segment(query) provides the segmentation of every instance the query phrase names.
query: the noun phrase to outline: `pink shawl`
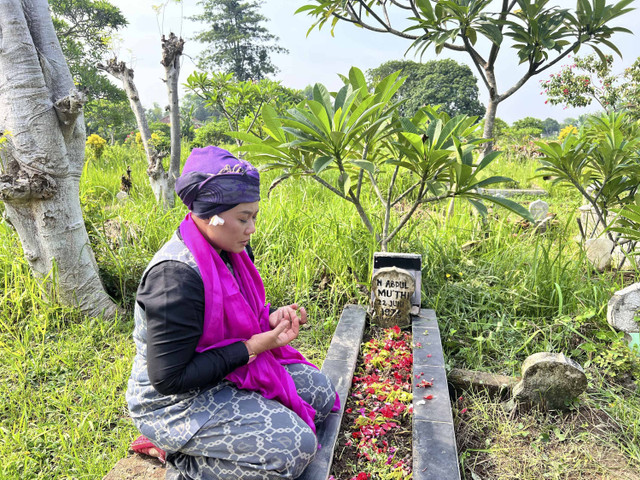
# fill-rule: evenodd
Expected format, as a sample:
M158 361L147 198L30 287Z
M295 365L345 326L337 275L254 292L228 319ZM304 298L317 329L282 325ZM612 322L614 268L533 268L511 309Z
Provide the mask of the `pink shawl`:
M270 330L269 321L269 304L265 305L265 290L260 275L246 252L228 254L236 277L231 274L218 253L200 233L189 212L180 225L180 233L185 244L194 257L199 269L204 284L205 306L203 334L195 351L200 352L248 339L255 334ZM295 363L302 363L318 368L305 359L303 355L291 346L287 345L259 354L252 363L240 367L225 377L239 388L256 391L268 399L274 399L293 411L315 431L314 419L315 410L298 395L293 380L283 365ZM337 397L335 405L340 405Z

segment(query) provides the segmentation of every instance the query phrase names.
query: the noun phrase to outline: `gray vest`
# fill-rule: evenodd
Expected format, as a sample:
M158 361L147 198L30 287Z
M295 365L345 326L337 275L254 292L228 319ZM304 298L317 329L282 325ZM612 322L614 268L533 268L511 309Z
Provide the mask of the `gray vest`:
M205 404L210 396L200 395L201 389L197 388L185 393L173 395L162 395L150 384L147 368L147 324L144 310L135 302L135 326L133 334L137 352L135 356L126 394L129 411L135 426L157 446L168 452L174 452L180 449L207 421L210 417L211 406ZM170 260L183 262L199 273L194 257L175 232L170 240L156 253L143 274L143 280L151 268L159 263ZM218 389L223 388L224 382L211 388Z

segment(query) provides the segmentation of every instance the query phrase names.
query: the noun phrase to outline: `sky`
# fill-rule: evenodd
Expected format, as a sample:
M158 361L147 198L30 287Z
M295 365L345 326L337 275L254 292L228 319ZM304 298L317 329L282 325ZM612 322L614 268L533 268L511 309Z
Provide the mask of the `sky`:
M338 74L346 75L352 65L364 71L376 67L389 60L405 59L419 61L411 52L404 56L411 42L392 35L373 32L339 22L332 37L328 27L306 34L314 19L303 14L294 15L295 10L305 4L305 0L267 0L262 7L262 14L270 20L265 25L271 33L279 37L279 44L289 50L289 54L272 54L272 61L280 70L274 78L286 86L300 89L320 82L332 90L338 90L342 84ZM163 80L164 70L160 64L161 52L160 35L174 32L186 40L180 76L181 83L185 82L188 75L196 69L195 58L205 46L191 39L196 32L206 29L206 25L187 19L202 11L196 0L184 0L179 4L172 2L165 7L163 16L157 15L154 6L166 0L110 0L119 7L129 22L128 27L119 31L114 44L114 53L134 68L136 85L144 107L151 107L155 101L163 107L167 102L167 91ZM530 80L517 92L498 106L498 117L510 123L527 116L543 119L549 117L560 120L597 110L596 106L579 109L567 108L545 104L545 96L541 94L540 80L546 80L549 74L558 72L561 67L570 63L570 58ZM640 40L635 31L640 23L640 0L632 3L638 10L629 13L617 23L633 31L634 35L619 33L612 39L623 55L622 60L615 55L614 70L619 72L633 63L640 55ZM501 52L496 71L499 91L504 92L524 74L512 52ZM444 51L438 56L429 48L421 61L449 58L469 65L475 73L475 69L466 53ZM480 101L486 105L488 97L484 86L479 79ZM580 55L590 53L589 47L580 50Z

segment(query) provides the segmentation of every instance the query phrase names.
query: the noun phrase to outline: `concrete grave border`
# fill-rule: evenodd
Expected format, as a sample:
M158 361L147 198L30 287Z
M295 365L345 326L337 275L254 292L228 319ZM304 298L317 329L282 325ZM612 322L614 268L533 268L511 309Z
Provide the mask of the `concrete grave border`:
M413 422L412 426L413 444L413 480L457 480L461 479L453 418L441 339L436 316L434 310L421 309L419 315L413 317L412 329L413 355L413 374L412 378L413 404ZM434 384L428 388L422 388L417 386L423 379ZM430 394L433 398L425 399Z

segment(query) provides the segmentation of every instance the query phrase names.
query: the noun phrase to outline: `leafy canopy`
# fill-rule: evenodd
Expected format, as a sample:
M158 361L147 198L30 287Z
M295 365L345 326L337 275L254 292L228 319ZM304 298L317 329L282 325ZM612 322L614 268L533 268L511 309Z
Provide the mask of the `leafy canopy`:
M593 238L602 227L614 228L614 212L629 208L640 212L640 195L638 191L640 184L640 125L623 112L613 112L600 116L592 116L578 133L570 132L562 142L537 142L541 155L541 166L538 170L541 176L552 176L554 183L578 190L591 206L597 218L597 223L582 231L584 239ZM609 237L615 242L619 240L609 233ZM640 224L636 224L636 228L640 228Z
M604 59L591 55L584 57L575 56L572 64L563 67L560 73L551 75L548 80L540 82L547 97L547 101L554 105L560 104L573 107L584 107L592 104L594 100L607 112L624 110L636 118L640 118L640 106L638 100L640 93L640 57L621 74L617 75L612 72L614 57L607 54Z
M89 99L101 98L116 102L126 100L126 96L123 91L115 86L105 77L99 74L95 64L103 60L108 51L112 36L115 32L128 24L120 9L106 0L49 0L54 26L64 54L75 82L86 91Z
M218 0L200 0L197 4L203 7L204 12L190 19L205 23L209 28L196 34L193 39L209 46L198 58L198 67L203 70L221 70L226 73L232 73L240 81L263 79L267 76L278 71L277 67L272 63L270 55L274 53L289 53L286 49L276 44L278 37L270 33L263 24L268 19L258 12L262 1Z
M601 57L605 56L600 49L602 45L620 54L612 38L616 32L631 33L628 29L609 25L612 21L634 9L628 7L634 0L623 0L613 3L602 0L577 0L574 9L562 8L550 4L549 0L517 0L497 2L489 0L395 0L391 1L351 0L310 0L296 11L305 13L316 20L310 29L321 28L329 22L332 30L338 22L343 21L380 33L389 33L412 41L411 46L420 56L433 47L437 55L445 49L465 52L469 55L489 94L491 108L487 109L484 137L491 138L498 104L513 94L532 77L551 67L571 52L577 52L584 44L589 46ZM505 45L515 50L520 64L525 67L519 80L509 88L502 90L499 85L495 67L502 49ZM495 2L502 5L496 10ZM405 29L403 22L411 24Z
M420 108L426 105L434 106L438 105L451 116L462 114L473 116L484 116L485 109L478 99L478 91L477 80L469 67L449 59L428 61L424 63L402 60L392 60L366 72L370 81L374 82L398 70L407 78L397 93L397 98L407 100L398 108L401 115L412 116Z

